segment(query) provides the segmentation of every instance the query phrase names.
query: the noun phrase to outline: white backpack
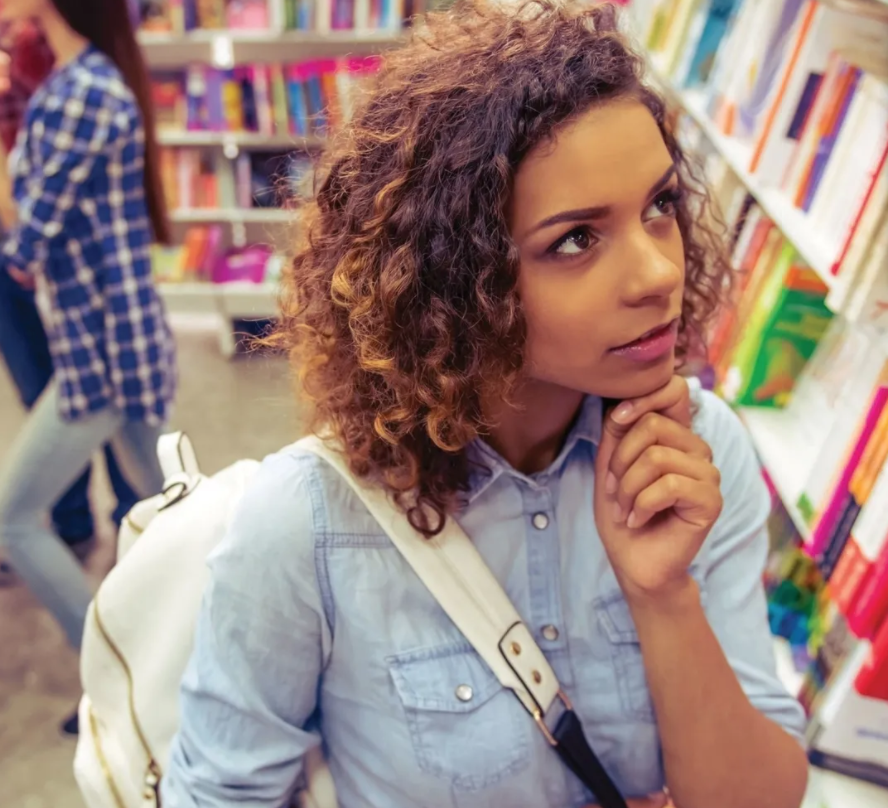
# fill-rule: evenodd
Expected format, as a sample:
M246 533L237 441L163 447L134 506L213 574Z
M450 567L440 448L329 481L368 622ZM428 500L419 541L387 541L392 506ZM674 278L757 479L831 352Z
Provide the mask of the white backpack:
M189 440L179 433L161 437L159 454L166 481L163 493L136 506L121 527L117 564L100 587L87 615L81 658L81 677L85 694L80 705L80 734L74 764L75 774L88 808L158 808L160 780L168 762L171 743L178 725L178 689L192 649L196 619L208 574L205 558L223 538L233 512L260 465L255 461L240 461L209 478L201 475ZM514 692L559 755L598 796L601 806L626 806L586 743L576 741L578 722L550 666L508 598L467 536L451 519L440 535L428 540L418 534L382 490L353 477L343 457L316 437L307 437L298 445L323 457L350 484L447 613L503 684ZM305 778L297 790L295 804L303 808L338 808L332 778L318 746L305 760ZM559 721L556 730L546 718L551 713Z

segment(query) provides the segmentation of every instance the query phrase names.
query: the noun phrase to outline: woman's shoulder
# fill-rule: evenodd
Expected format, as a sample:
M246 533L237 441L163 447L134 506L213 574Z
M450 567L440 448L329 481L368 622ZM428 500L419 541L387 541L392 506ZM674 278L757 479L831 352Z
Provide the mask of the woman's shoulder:
M136 100L120 71L110 58L95 48L89 48L83 55L52 75L42 96L42 104L49 108L56 107L67 110L82 108L82 115L96 114L99 110L118 116L120 121L137 119L134 114L137 108Z
M323 459L297 442L264 458L236 508L227 543L244 544L255 550L262 549L275 553L283 551L307 556L313 554L318 541L339 535L379 535L380 529L348 483Z
M740 444L749 445L748 433L740 418L727 402L712 391L703 389L697 379L689 379L689 383L693 414L693 430L709 444L716 459L736 449Z

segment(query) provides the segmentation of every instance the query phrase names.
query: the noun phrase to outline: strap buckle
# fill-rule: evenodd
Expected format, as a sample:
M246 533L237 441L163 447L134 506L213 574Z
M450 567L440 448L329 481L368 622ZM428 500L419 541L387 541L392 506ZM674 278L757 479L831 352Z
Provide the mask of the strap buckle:
M545 722L545 715L541 708L537 707L532 714L535 722L551 747L556 748L559 746L559 741L555 738ZM557 691L557 696L566 711L573 711L573 707L571 701L561 688Z

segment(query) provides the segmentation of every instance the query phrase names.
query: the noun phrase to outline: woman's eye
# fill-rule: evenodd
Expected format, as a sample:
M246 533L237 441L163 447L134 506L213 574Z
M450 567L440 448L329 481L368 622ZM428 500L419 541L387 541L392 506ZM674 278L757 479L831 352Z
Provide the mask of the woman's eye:
M577 227L566 235L553 245L550 251L555 254L562 256L571 256L580 254L591 248L598 241L586 227Z
M677 213L677 206L682 196L682 190L678 186L664 191L659 194L647 209L643 218L647 221L654 219L665 217L674 217Z

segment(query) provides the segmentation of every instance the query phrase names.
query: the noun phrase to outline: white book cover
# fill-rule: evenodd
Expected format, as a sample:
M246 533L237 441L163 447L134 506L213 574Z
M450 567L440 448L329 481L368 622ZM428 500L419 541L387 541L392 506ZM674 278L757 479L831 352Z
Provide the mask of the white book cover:
M820 453L838 415L841 401L852 381L860 374L870 350L869 340L859 330L852 327L841 317L836 317L832 321L796 385L786 410L787 420L793 424L799 437L799 444L808 447L810 456L815 457Z
M315 31L320 34L330 34L332 26L332 9L333 0L315 0Z
M354 27L356 31L366 31L370 29L371 5L371 0L354 0Z
M870 562L874 562L878 557L888 538L888 463L885 463L878 475L868 498L862 508L853 528L852 533L855 542L862 555Z
M796 52L787 58L769 97L768 113L762 116L756 135L756 152L751 169L764 184L778 185L797 142L788 136L791 123L797 112L805 90L813 74L823 74L827 67L830 53L838 49L859 49L865 52L874 52L888 40L888 22L881 22L867 16L814 2L814 7L802 12L802 19L809 23L807 29L798 29L802 39ZM804 17L810 13L809 20Z
M846 342L854 342L857 350L862 351L862 356L851 356L849 351L843 351L847 359L838 370L839 393L827 392L830 397L835 396L830 427L819 418L816 427L826 432L826 438L822 444L803 490L806 507L819 514L832 492L836 481L843 470L855 436L860 428L861 419L866 415L873 392L886 363L885 348L873 344L866 334L855 334L853 329ZM808 424L808 430L815 428L813 424Z
M845 236L847 247L841 263L834 287L849 286L855 277L869 250L870 244L879 227L888 205L888 166L883 166L877 177L871 193L864 203L864 210L855 215L854 221Z
M850 108L848 118L839 135L839 140L847 151L844 161L833 168L830 160L808 216L828 240L835 256L839 253L872 184L888 147L888 84L868 73L862 77L852 105L859 100L859 116L853 126L850 120Z
M287 0L267 0L269 17L269 27L271 31L282 32L285 28L285 22L286 18L284 5Z
M883 334L888 334L888 218L883 217L883 226L871 243L864 265L857 283L850 296L846 309L847 319L867 329L873 329Z
M742 72L740 68L741 55L751 44L748 32L755 29L753 25L756 16L767 0L746 0L736 9L720 46L717 52L708 84L713 98L720 101L726 97L732 80L736 80L737 74Z

